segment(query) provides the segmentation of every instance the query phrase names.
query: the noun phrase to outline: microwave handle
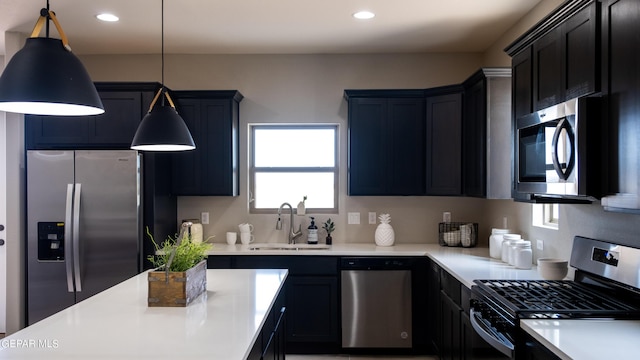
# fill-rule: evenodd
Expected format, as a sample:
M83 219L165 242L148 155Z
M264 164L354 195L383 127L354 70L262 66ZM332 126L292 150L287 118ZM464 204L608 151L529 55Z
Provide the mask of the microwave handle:
M568 179L572 171L575 164L575 139L573 130L569 121L565 118L560 121L556 127L553 137L552 142L552 159L554 168L559 177L564 180ZM558 153L559 139L563 129L565 130L568 136L569 142L569 146L571 150L571 154L565 171L561 168Z

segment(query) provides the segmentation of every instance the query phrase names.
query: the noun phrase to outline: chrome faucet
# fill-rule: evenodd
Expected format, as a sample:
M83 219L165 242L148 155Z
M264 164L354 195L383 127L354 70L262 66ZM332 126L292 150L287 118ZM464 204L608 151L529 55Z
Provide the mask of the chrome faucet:
M276 230L282 230L282 226L281 213L284 206L288 206L290 210L290 223L288 237L288 244L295 244L295 239L302 235L301 224L296 232L294 229L294 224L293 208L289 203L285 202L285 203L281 204L278 210L278 219L276 225Z

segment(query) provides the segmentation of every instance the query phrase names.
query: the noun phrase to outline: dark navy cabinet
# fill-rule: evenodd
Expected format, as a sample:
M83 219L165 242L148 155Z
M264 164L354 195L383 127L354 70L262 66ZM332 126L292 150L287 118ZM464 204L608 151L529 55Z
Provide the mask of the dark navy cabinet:
M139 123L146 113L155 93L161 86L157 83L95 83L105 109L105 113L93 116L49 116L25 115L25 142L27 149L129 149Z
M457 85L427 90L426 100L426 129L425 133L426 139L426 195L461 195L462 189L462 87Z
M228 91L176 91L172 93L179 113L187 124L196 145L196 150L174 153L173 158L172 186L175 195L189 196L239 196L239 180L238 176L239 156L239 104L243 97L237 90Z
M424 94L423 90L344 90L349 107L348 124L348 195L423 195L425 190L425 147Z

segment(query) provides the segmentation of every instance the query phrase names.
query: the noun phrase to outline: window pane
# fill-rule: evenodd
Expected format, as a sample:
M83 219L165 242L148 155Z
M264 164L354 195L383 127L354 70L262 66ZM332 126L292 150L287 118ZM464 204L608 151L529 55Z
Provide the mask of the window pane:
M335 129L312 128L308 129L289 129L255 128L254 139L255 147L254 151L255 161L254 166L259 167L335 167Z
M255 176L255 208L277 208L284 202L288 202L295 209L299 201L302 201L303 197L307 195L307 200L305 204L307 208L334 208L334 172L308 173L262 173L258 172Z

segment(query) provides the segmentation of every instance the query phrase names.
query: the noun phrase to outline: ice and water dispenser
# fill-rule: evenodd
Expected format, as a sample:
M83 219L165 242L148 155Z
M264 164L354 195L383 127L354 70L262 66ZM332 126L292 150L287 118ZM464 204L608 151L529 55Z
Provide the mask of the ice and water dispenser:
M38 222L38 261L64 261L64 222Z

